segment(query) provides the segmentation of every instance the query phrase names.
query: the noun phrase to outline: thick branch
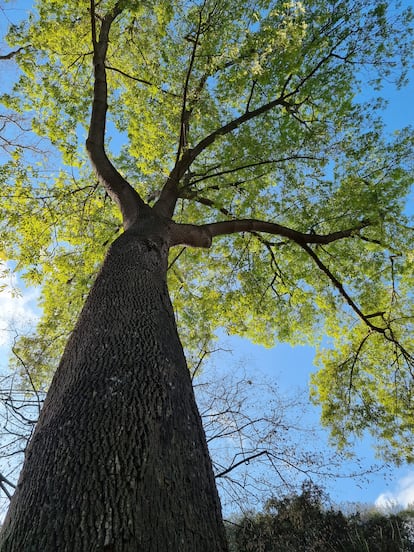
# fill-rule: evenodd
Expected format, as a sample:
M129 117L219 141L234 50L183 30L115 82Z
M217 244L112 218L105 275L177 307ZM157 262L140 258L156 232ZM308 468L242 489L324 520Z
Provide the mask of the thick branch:
M287 227L275 223L252 219L237 219L201 225L178 224L174 223L171 229L172 241L171 245L183 244L195 247L210 247L213 238L219 236L245 232L262 232L285 237L297 243L302 246L309 244L326 244L352 236L357 233L363 228L370 224L364 221L352 228L327 234L303 233Z
M116 169L107 157L104 144L107 108L107 83L105 65L109 39L109 34L112 23L122 11L121 2L117 2L112 11L105 15L102 20L99 38L97 38L94 0L91 0L91 30L94 53L93 59L94 71L94 92L89 130L86 146L92 165L96 172L99 180L110 196L120 208L123 218L124 227L127 228L132 225L137 218L139 210L145 208L145 204L138 194Z
M327 234L323 234L303 233L275 223L253 219L240 219L211 223L200 227L206 230L210 233L212 238L217 236L243 232L263 232L288 238L299 244L308 244L312 243L319 244L327 244L345 238L350 237L369 224L368 222L362 222L355 227L348 229Z
M192 247L209 248L212 242L212 238L208 230L196 225L188 224L179 224L172 222L170 228L170 246L179 245L186 245Z

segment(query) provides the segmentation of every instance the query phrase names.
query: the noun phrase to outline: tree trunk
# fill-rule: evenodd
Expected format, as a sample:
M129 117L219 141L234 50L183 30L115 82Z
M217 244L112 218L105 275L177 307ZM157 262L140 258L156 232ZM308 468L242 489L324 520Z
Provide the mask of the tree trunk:
M224 552L227 548L219 502L206 443L176 325L166 283L168 247L168 228L148 224L132 227L113 243L92 289L57 370L33 437L28 447L23 470L5 522L0 548L2 552L179 552Z

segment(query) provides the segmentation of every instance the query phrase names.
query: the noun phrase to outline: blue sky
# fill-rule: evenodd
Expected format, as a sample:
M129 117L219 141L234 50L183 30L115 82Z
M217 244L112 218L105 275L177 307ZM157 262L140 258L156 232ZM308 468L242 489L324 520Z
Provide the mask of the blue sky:
M221 361L215 361L218 369L223 370L228 366L241 365L247 376L254 380L264 378L277 384L281 392L288 394L295 388L305 389L311 373L314 369L313 363L313 350L308 347L292 347L285 345L278 345L271 349L253 345L247 341L233 337L227 337L224 345L233 350L231 356ZM326 481L326 487L332 499L336 502L378 503L380 505L399 503L403 506L414 501L414 467L404 466L397 468L390 466L364 479L339 479ZM13 327L28 323L37 316L35 304L38 294L37 290L25 290L22 296L14 297L12 292L13 282L8 281L11 285L0 293L0 370L6 365L10 339L13 335ZM409 87L399 91L389 84L384 92L390 104L384 113L384 119L390 132L410 124L414 125L414 72L412 72ZM357 456L362 461L362 465L368 467L376 462L368 438L356 445ZM6 13L12 18L23 15L25 7L32 3L27 0L6 3ZM318 408L309 406L306 422L317 423L318 418ZM325 449L327 445L327 434L313 444L315 450ZM0 12L0 32L3 31L5 21ZM344 471L352 470L354 464L343 465ZM412 2L404 2L408 6Z

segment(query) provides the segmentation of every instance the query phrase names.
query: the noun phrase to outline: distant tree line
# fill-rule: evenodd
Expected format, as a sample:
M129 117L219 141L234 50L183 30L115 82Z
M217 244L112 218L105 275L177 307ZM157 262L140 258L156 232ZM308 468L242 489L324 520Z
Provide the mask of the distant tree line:
M227 529L231 552L414 552L414 509L409 509L400 513L387 515L376 511L369 511L346 514L339 510L326 506L327 497L321 488L310 483L303 483L301 494L296 494L280 499L272 498L265 504L263 512L246 514L242 517L227 523Z

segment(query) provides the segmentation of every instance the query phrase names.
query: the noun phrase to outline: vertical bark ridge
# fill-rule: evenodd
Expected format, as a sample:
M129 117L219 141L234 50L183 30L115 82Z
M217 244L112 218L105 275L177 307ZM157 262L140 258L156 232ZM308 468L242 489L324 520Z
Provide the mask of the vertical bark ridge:
M0 549L4 552L92 552L96 551L129 552L221 552L227 550L218 499L204 435L182 349L177 334L173 312L166 285L168 244L162 236L144 235L130 231L122 235L111 247L64 354L50 390L36 430L27 452L24 468L4 526Z

